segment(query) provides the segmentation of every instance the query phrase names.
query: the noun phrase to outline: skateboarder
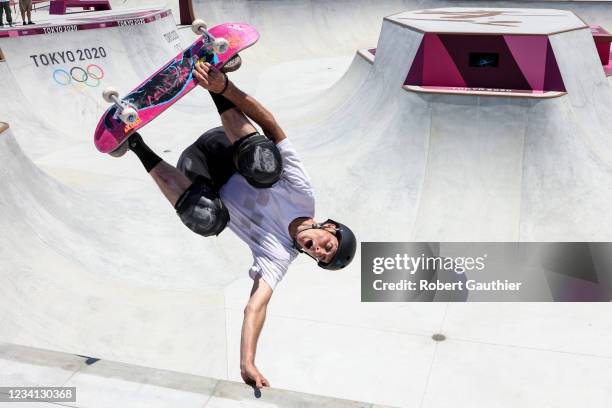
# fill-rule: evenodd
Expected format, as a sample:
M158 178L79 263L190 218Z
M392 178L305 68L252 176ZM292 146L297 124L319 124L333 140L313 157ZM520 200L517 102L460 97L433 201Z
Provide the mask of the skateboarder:
M32 21L31 15L32 7L32 0L20 0L19 3L21 16L22 18L22 24L25 25L30 25L34 24ZM27 16L27 23L26 20L26 14Z
M0 27L4 27L4 22L3 15L5 12L6 16L6 17L9 27L13 27L12 20L12 15L10 7L10 0L0 0Z
M228 79L227 75L209 64L196 64L194 75L200 85L209 91L220 115L223 126L206 132L181 154L176 168L165 162L148 147L136 132L127 141L129 149L135 153L176 211L182 222L195 233L205 236L219 235L227 226L250 247L254 261L248 273L254 281L244 316L241 343L241 374L244 381L260 388L270 384L255 367L255 355L258 338L264 323L267 305L277 284L283 277L299 251L308 254L324 269L338 270L352 262L356 249L356 239L350 228L331 219L319 224L314 218L315 201L313 189L305 169L291 143L271 113L252 97L244 93ZM263 134L259 134L249 118L262 128Z

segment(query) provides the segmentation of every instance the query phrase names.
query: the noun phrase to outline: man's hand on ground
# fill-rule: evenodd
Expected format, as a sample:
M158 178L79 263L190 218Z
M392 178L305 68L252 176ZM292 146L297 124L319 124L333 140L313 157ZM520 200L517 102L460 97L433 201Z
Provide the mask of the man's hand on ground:
M226 87L226 81L230 81L227 77L215 67L207 63L196 63L194 70L194 76L200 85L211 92L218 93L222 92Z
M242 378L246 384L256 386L257 388L270 387L268 380L264 377L254 365L250 364L242 367L241 370L241 374Z

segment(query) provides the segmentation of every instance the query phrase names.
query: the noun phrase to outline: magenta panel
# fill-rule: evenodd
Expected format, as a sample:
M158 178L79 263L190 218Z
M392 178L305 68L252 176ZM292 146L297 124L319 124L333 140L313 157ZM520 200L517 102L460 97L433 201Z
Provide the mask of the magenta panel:
M469 87L500 88L527 90L531 88L529 84L512 55L501 35L452 35L445 34L439 36L452 57ZM497 67L483 65L479 66L470 63L470 56L477 53L484 55L497 56Z
M606 42L596 42L596 46L600 60L602 63L602 65L607 65L610 59L610 54L611 44Z
M564 92L565 89L560 71L550 42L547 43L546 62L546 69L545 78L544 89L548 91L560 91Z
M606 66L609 65L610 57L610 52L612 41L612 34L610 33L602 27L597 25L592 25L590 27L595 43L602 65Z
M543 36L486 35L444 34L429 33L424 36L404 84L426 87L439 87L499 90L506 92L532 92L565 91L558 67L547 37Z
M531 89L536 90L543 90L545 79L547 54L548 38L544 36L528 36L504 35L504 39L514 59L518 65L526 80L529 82Z
M422 41L416 54L412 64L411 68L405 81L405 84L423 84L423 71L424 55L425 43L426 42Z
M422 85L426 86L430 85L434 86L443 83L449 86L454 86L463 87L467 85L464 77L457 67L456 63L450 54L438 35L432 34L425 34L424 41L423 81Z

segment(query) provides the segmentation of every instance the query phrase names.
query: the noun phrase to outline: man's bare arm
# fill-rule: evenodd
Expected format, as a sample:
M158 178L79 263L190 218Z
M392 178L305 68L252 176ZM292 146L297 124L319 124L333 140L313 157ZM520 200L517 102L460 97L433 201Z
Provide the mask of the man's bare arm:
M226 98L235 104L237 108L261 127L265 135L269 137L276 143L278 143L286 138L285 133L279 125L273 115L259 103L256 99L242 91L236 86L222 73L216 68L207 63L202 64L196 64L194 75L200 85L211 92L220 93Z
M241 90L230 81L229 82L226 90L222 95L235 104L237 108L261 127L265 135L271 138L277 144L286 138L286 136L284 132L277 122L273 115L254 98Z
M269 382L263 376L255 366L255 360L257 344L259 337L265 321L267 307L273 292L269 285L259 277L254 283L249 301L244 311L244 317L242 329L241 346L241 376L245 382L253 384L259 388L270 386Z

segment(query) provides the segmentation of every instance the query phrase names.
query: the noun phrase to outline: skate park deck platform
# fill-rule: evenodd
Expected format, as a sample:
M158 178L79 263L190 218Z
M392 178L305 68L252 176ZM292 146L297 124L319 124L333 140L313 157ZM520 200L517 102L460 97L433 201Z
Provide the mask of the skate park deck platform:
M212 24L239 19L257 26L262 36L259 43L243 54L244 66L230 77L241 87L261 100L279 119L303 159L317 191L317 214L348 222L367 241L447 240L552 241L609 240L612 169L610 84L593 54L575 52L590 49L588 33L577 29L553 38L569 95L547 101L459 95L420 95L402 88L420 34L383 21L385 17L406 11L440 7L527 7L572 10L586 22L612 28L612 8L604 2L382 1L303 2L234 0L194 2L196 13ZM96 152L91 139L94 126L106 106L100 95L104 85L127 91L193 39L189 28L176 26L177 4L170 3L171 14L143 24L0 38L6 62L0 62L0 119L11 124L0 136L0 228L1 232L0 342L26 348L92 356L121 364L232 382L228 406L258 406L249 389L239 387L239 343L243 309L250 289L248 249L230 233L206 241L186 230L133 156L115 159ZM612 398L607 379L612 377L610 304L518 303L361 304L358 263L336 275L315 268L309 259L299 257L277 290L271 303L258 354L258 365L275 389L298 393L401 407L601 407ZM170 164L203 131L220 123L207 93L196 89L142 132L148 143ZM37 67L30 56L103 47L108 57L74 64ZM50 26L68 25L71 19L120 17L159 7L132 0L113 3L113 12L71 13L63 20L49 17ZM105 71L101 82L59 84L52 78L56 68L86 67L94 63ZM358 50L377 48L376 58L366 58ZM439 343L430 339L433 333L444 333L448 340ZM122 406L144 406L136 398ZM18 367L9 379L22 373Z

